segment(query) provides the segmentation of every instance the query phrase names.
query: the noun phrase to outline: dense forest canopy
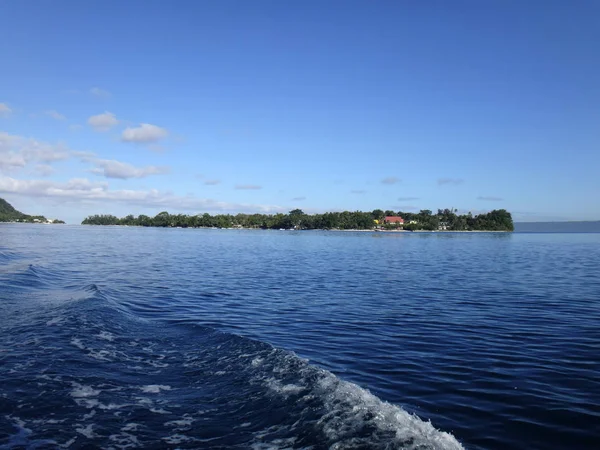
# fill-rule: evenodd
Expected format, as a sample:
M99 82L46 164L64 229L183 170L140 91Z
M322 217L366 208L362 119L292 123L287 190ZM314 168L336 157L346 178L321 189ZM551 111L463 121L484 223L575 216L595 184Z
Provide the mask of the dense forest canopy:
M471 214L459 215L456 210L450 209L438 210L437 214L429 210L422 210L417 213L376 210L369 212L354 211L330 212L319 214L305 214L301 209L295 209L286 214L223 214L211 215L207 213L195 215L171 214L165 211L153 217L145 215L129 215L121 218L111 215L95 215L87 217L82 223L88 225L119 225L153 227L171 227L194 228L203 227L230 228L234 227L272 229L298 229L302 230L319 229L340 229L345 230L354 229L365 230L377 228L390 229L402 228L406 230L488 231L513 231L513 223L511 213L503 209L495 210L488 213L476 215ZM401 216L405 221L404 225L382 223L385 216Z
M0 198L0 222L27 222L31 223L34 222L48 222L44 216L33 216L25 214L17 210L9 203L5 199ZM56 220L52 223L65 223L59 220Z

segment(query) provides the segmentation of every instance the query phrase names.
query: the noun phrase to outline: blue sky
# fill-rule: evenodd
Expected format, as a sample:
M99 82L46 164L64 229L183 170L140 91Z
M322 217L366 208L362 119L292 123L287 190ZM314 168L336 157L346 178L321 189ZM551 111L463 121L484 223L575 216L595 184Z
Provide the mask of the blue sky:
M278 212L300 207L306 211L391 209L414 210L452 207L475 213L505 207L519 220L600 220L600 57L598 52L600 3L593 1L328 1L176 1L37 1L1 2L3 36L0 46L0 194L22 211L61 217L74 224L93 213L129 214L169 212Z

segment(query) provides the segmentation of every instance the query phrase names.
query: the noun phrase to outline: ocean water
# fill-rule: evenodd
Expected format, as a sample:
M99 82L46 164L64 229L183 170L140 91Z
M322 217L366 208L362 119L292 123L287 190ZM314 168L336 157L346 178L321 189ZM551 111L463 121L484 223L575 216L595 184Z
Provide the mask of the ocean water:
M139 448L526 449L600 449L600 234L405 233L401 234L367 233L215 230L24 225L0 225L0 448Z

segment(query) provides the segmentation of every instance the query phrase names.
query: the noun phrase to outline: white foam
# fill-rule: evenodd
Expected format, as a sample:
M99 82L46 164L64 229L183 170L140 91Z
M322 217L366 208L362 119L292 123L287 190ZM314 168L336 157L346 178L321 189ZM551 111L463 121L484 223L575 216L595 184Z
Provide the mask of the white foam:
M188 436L180 434L176 434L162 438L166 443L171 444L181 444L181 443L193 441L194 439Z
M97 437L99 437L99 435L95 433L94 432L93 430L94 424L88 424L85 428L81 425L75 429L75 431L90 439Z
M169 366L169 364L168 363L164 363L158 362L151 360L146 360L145 363L152 366L156 368L165 368Z
M110 361L115 358L116 354L116 352L107 350L94 350L90 349L88 353L88 356L101 361Z
M50 320L46 322L46 325L49 326L58 325L64 323L65 319L61 317L57 317L55 318Z
M60 419L62 420L54 419L34 419L36 420L32 420L29 422L36 424L57 424L65 422L68 419Z
M430 448L434 449L455 450L463 449L462 445L450 434L436 429L430 422L426 422L399 407L383 401L366 390L354 384L343 381L330 374L318 383L319 388L330 395L321 396L325 399L325 405L329 413L322 417L319 423L328 438L336 443L331 448L343 448L345 440L350 439L356 429L364 424L366 420L372 421L379 430L386 431L394 431L396 439L401 442L410 443L408 449Z
M305 389L303 386L292 384L283 384L275 379L271 379L267 381L267 386L272 390L282 395L287 396L299 393Z
M150 399L145 397L136 397L135 399L139 405L149 407L149 406L153 406L153 400Z
M255 357L251 362L251 364L253 367L257 367L261 365L264 361L264 359L259 357Z
M80 406L90 409L109 410L107 411L113 410L120 409L131 406L131 404L117 404L113 403L105 404L100 402L93 394L101 391L88 390L89 387L83 385L81 389L77 388L75 390L77 395L70 394L75 398L75 402ZM90 413L83 416L84 421L85 419L93 417L94 411L90 412Z
M75 398L82 398L95 397L99 395L101 391L94 389L90 386L84 385L78 384L80 383L72 382L73 389L71 392L71 396Z
M383 401L368 391L352 383L344 381L327 371L315 367L293 355L274 350L269 359L273 364L269 364L259 370L255 379L264 385L275 395L286 397L295 394L300 396L295 402L298 406L312 409L313 399L319 399L323 407L323 412L316 425L325 434L327 447L331 449L354 448L401 448L409 450L423 449L436 450L464 450L461 444L449 433L437 430L430 422L425 421L397 406ZM281 431L266 429L255 434L255 448L278 448L289 444L275 442L281 435ZM366 427L374 430L367 435L360 434ZM285 433L293 433L292 429Z
M117 404L113 403L105 404L100 403L98 406L99 409L104 410L115 410L125 408L133 405L129 404Z
M278 438L270 439L270 435L277 435L283 432L287 433L290 431L288 426L275 425L254 433L254 438L249 447L254 450L274 450L294 448L296 438L292 437L285 439Z
M90 413L86 414L81 418L84 420L88 420L95 416L96 414L96 410L92 410Z
M137 431L138 429L141 425L137 423L135 423L131 422L133 423L127 423L123 428L122 426L121 431L125 432L132 431Z
M142 392L147 393L159 393L162 391L167 391L172 389L171 386L165 385L147 385L141 387Z
M164 425L168 427L171 427L179 429L185 429L190 428L195 419L186 414L187 415L184 415L182 419L165 422Z
M123 433L110 435L109 438L112 442L114 442L117 447L123 449L140 447L142 446L137 437L129 433L121 432Z
M89 409L98 408L96 407L102 406L101 405L98 399L92 398L76 398L75 400L78 405L81 406L86 407Z
M97 337L104 340L112 342L115 338L113 334L109 332L105 331L101 331L100 333L95 336Z
M71 344L77 347L82 350L86 350L87 349L83 343L82 343L81 339L77 338L73 338L72 340L71 338Z

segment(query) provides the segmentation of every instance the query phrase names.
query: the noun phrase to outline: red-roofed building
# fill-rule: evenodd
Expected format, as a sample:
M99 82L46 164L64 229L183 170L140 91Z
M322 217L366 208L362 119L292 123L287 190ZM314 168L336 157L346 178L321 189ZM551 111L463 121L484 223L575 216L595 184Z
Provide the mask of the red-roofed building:
M404 224L404 220L402 217L398 216L386 216L384 219L384 223L389 224L403 225Z

